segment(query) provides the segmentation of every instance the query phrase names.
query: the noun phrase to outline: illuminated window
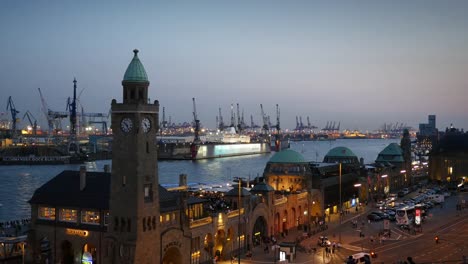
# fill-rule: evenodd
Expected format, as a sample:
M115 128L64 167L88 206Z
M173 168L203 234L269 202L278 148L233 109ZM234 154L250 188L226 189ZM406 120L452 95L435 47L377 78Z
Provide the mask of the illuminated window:
M99 211L98 213L98 211L84 210L81 213L81 222L85 224L88 224L99 225L100 221Z
M39 219L50 220L55 220L55 208L49 207L39 207L39 211L38 216Z
M163 217L164 216L160 215L160 223L164 222L163 221Z
M60 221L69 222L77 222L77 210L73 209L63 208L61 209L60 210Z
M165 221L168 222L170 221L170 215L168 214L166 214Z

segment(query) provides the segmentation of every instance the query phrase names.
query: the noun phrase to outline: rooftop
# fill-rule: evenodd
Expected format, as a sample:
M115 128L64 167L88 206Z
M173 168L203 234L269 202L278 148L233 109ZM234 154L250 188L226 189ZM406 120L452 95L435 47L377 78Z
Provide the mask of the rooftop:
M302 163L306 163L306 162L303 156L299 153L291 149L286 149L278 152L274 154L272 158L267 162L270 163L286 163L291 164Z

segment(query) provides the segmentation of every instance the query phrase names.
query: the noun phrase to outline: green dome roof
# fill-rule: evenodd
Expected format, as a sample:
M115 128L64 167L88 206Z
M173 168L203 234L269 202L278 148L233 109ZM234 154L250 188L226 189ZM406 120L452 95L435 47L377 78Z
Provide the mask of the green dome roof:
M380 152L376 160L376 162L386 162L384 161L393 162L404 162L403 153L401 147L396 143L390 143L385 149Z
M357 157L349 148L345 147L337 147L332 149L324 156L327 157Z
M142 64L137 55L138 51L136 48L134 51L133 49L134 55L134 56L128 67L124 75L123 81L136 82L148 82L148 78L145 70Z
M304 163L306 162L303 156L299 153L293 150L289 149L285 149L276 153L271 159L270 157L269 163L288 163L292 164L297 163Z

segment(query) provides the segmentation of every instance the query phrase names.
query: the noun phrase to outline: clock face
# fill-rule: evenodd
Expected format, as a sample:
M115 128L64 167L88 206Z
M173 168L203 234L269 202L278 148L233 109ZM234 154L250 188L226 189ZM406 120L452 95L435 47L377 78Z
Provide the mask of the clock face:
M148 118L144 118L141 122L141 127L144 133L146 133L150 131L151 127L151 122Z
M122 118L121 125L121 130L126 133L130 132L132 130L133 126L132 120L129 118L124 118L123 120Z

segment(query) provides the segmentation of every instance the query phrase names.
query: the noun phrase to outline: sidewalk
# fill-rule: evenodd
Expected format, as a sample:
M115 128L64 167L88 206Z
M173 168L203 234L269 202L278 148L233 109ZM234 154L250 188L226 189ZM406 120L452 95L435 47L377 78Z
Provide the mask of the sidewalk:
M289 230L285 238L279 237L277 243L286 242L291 242L300 241L300 245L308 249L317 248L316 254L297 251L296 258L292 263L314 263L318 258L321 259L324 257L323 248L317 245L318 236L327 236L330 241L338 243L341 236L341 246L350 250L361 251L361 247L357 247L349 244L355 242L360 241L364 238L359 238L359 233L353 228L351 221L355 219L358 220L358 228L364 221L365 229L366 229L368 225L366 217L367 213L373 209L370 204L367 206L362 205L357 213L353 207L348 214L343 215L340 226L339 214L330 215L330 220L328 223L328 217L326 224L329 228L304 239L304 230L293 229ZM269 253L265 252L264 249L266 245L262 243L261 245L255 247L251 250L252 254L252 258L246 258L244 254L241 257L241 263L274 263L274 257L271 242L269 245ZM232 261L230 260L218 261L217 263L227 264L228 263L238 263L237 259Z

